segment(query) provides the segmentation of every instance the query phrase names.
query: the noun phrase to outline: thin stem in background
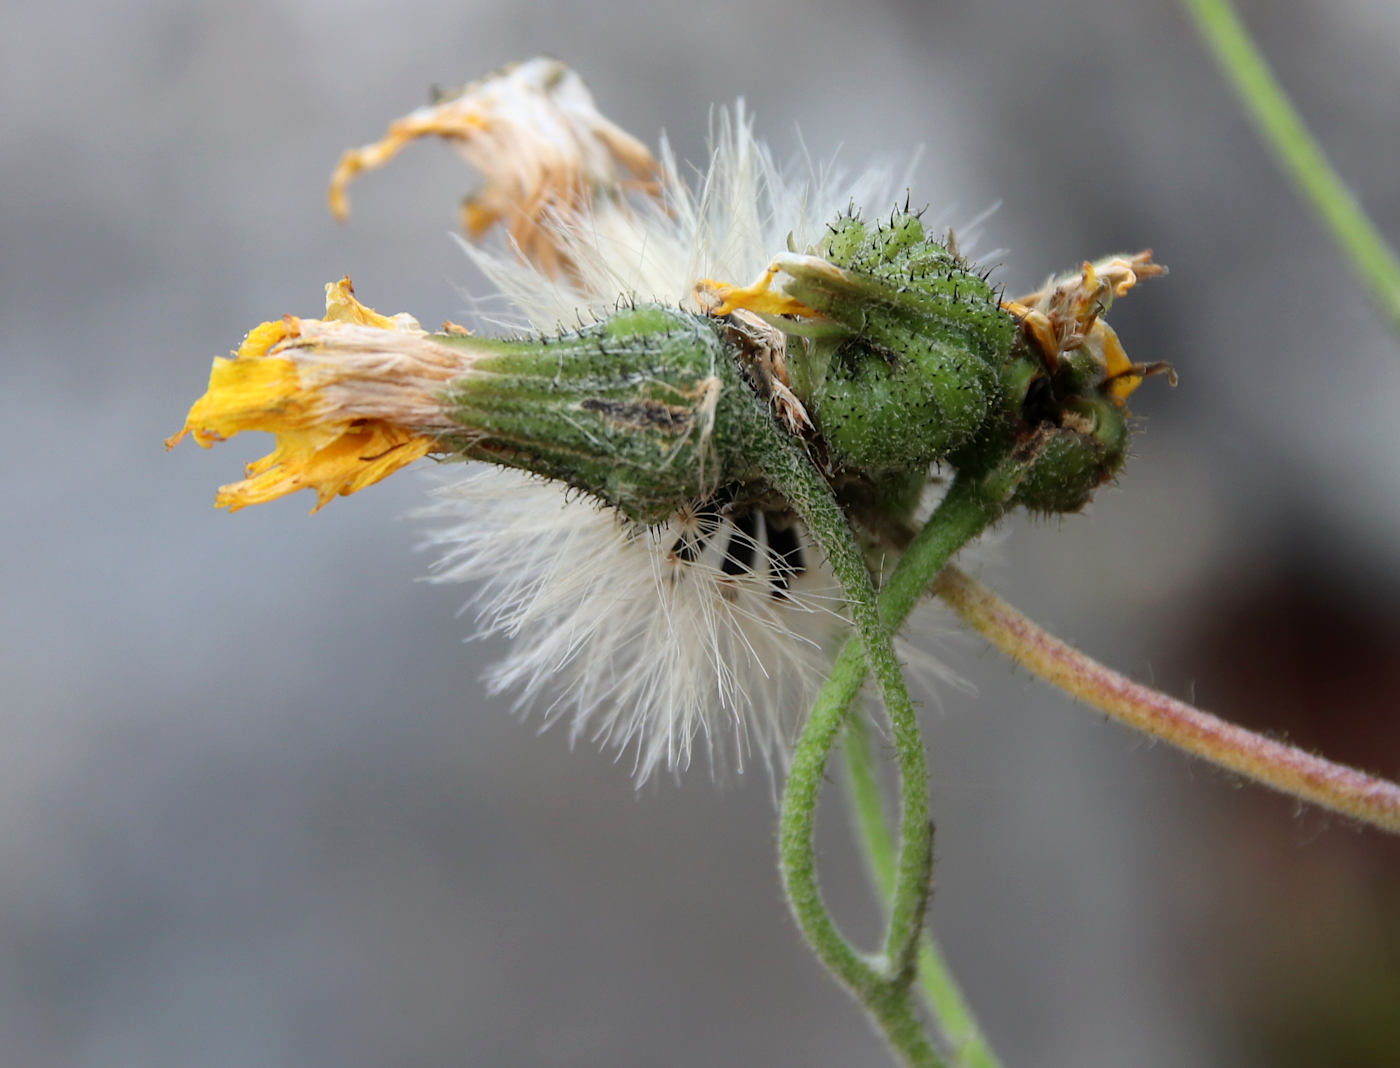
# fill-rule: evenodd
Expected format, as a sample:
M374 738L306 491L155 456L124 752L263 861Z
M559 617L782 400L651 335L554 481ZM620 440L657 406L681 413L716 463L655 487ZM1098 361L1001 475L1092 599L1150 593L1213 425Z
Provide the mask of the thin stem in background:
M1291 177L1352 264L1396 329L1400 331L1400 263L1313 139L1241 23L1228 0L1183 0L1197 27L1282 169Z
M1241 728L1124 677L1049 634L958 568L948 565L933 582L933 590L960 618L1013 660L1062 691L1089 704L1125 724L1264 785L1392 833L1400 833L1400 786Z

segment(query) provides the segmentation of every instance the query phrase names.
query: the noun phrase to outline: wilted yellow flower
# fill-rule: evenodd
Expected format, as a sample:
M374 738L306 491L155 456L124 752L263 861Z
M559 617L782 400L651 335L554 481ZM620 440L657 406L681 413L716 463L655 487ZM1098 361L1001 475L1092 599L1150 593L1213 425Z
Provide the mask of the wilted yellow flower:
M1151 249L1134 254L1113 256L1082 264L1081 269L1051 279L1038 291L1001 304L1004 309L1021 318L1023 328L1053 372L1060 355L1081 348L1089 352L1103 370L1106 393L1121 404L1149 374L1166 374L1174 385L1175 377L1166 363L1134 364L1128 357L1115 331L1102 317L1116 297L1123 296L1140 281L1167 273L1166 267L1153 262Z
M809 704L845 626L839 587L792 516L697 499L660 523L640 524L551 483L511 470L483 468L442 492L431 514L440 526L433 539L444 555L436 579L475 584L480 633L510 635L510 649L489 680L554 719L570 720L572 733L633 751L639 780L663 769L679 771L699 752L726 766L784 762L798 713ZM702 277L752 278L789 239L805 247L817 242L829 221L851 202L893 203L899 185L893 175L871 166L847 183L831 170L806 180L778 169L744 116L717 112L714 156L696 188L684 182L664 147L656 155L599 113L579 76L551 59L519 63L392 123L386 139L344 154L330 186L331 210L344 216L347 185L359 172L380 166L416 137L440 136L464 155L483 180L463 209L463 227L472 238L498 223L506 233L505 250L469 244L466 251L508 298L526 326L547 332L579 311L609 314L620 297L713 313L712 301L696 302L695 285ZM768 339L771 364L756 365L788 425L805 425L798 404L784 391L779 336L740 311L741 324Z
M309 487L317 493L316 511L336 495L347 495L372 484L428 453L436 442L435 431L451 426L435 392L465 367L465 353L434 342L410 315L383 316L356 301L348 277L326 286L326 317L317 321L290 316L262 324L250 331L232 358L215 358L207 391L191 406L183 428L164 443L170 449L188 435L205 448L243 431L266 431L275 435L274 451L247 465L244 480L220 487L215 504L233 511Z

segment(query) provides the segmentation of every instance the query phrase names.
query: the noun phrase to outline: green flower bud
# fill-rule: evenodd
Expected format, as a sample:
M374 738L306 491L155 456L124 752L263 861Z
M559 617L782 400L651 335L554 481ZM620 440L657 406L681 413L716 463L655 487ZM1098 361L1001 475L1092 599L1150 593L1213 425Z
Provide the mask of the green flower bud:
M782 272L784 302L753 301L755 308L800 309L803 320L778 320L781 328L806 336L805 349L788 353L792 389L805 404L839 464L871 470L926 466L972 438L1001 399L998 369L1006 362L1016 330L1014 318L1000 309L995 289L949 248L929 238L916 214L896 211L885 223L869 225L857 217L844 217L831 226L817 256L787 255L775 259L773 273ZM735 292L726 300L741 307Z
M1139 279L1157 276L1166 271L1145 252L1129 257L1110 257L1050 281L1040 292L1002 305L1021 319L1022 332L1000 372L1004 407L999 419L989 420L987 432L966 454L951 458L955 464L993 472L1007 456L1017 467L1018 484L1011 501L1037 511L1064 513L1082 510L1098 487L1115 477L1126 459L1129 431L1126 398L1146 376L1164 374L1174 385L1176 376L1165 363L1131 363L1103 314L1114 297L1127 292Z
M1027 444L1033 457L1011 501L1033 510L1058 513L1078 512L1089 502L1097 488L1113 478L1121 468L1126 457L1129 431L1125 410L1116 401L1101 395L1086 394L1072 397L1061 407L1061 425L1042 424Z

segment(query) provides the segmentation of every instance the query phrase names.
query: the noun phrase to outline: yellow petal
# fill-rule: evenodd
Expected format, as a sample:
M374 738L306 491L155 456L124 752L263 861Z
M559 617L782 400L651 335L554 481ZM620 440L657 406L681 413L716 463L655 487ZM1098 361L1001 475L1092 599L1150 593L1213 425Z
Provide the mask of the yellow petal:
M216 507L226 507L232 512L249 505L263 503L309 487L317 493L316 512L336 495L349 495L384 478L428 453L434 441L383 421L367 421L359 426L277 432L275 452L247 466L246 479L220 487L215 502Z
M1105 388L1109 396L1120 403L1125 402L1127 398L1142 382L1141 368L1136 367L1128 357L1115 331L1106 323L1100 320L1094 326L1095 339L1099 344L1105 368Z
M1102 318L1115 297L1122 297L1140 281L1166 274L1166 268L1152 261L1151 249L1134 254L1107 257L1095 262L1084 262L1079 270L1050 280L1042 289L1013 301L1003 301L1000 307L1018 318L1029 341L1037 348L1052 371L1063 353L1082 347L1092 354L1104 371L1100 388L1121 406L1147 375L1163 373L1174 378L1166 364L1135 365L1128 357L1115 331Z
M273 452L247 465L244 479L219 488L215 504L233 511L308 488L317 494L316 511L334 496L350 494L378 481L429 452L436 439L387 419L358 417L324 400L321 386L334 380L333 353L325 353L325 363L289 358L302 332L302 320L290 316L262 324L250 331L232 358L215 358L206 392L191 406L183 428L164 443L171 449L187 435L206 448L244 431L265 431L275 435ZM393 331L418 328L410 316L388 318L357 302L347 278L327 286L327 313L324 322L341 322Z
M773 289L772 284L781 267L773 262L753 284L743 287L710 279L703 279L695 285L696 296L712 316L725 316L742 309L760 315L787 315L820 318L820 313L802 302Z
M396 319L384 316L359 302L353 295L353 287L348 276L344 276L339 282L326 284L326 314L323 321L338 321L378 327L387 330L397 329L400 324Z
M243 430L275 430L300 415L306 401L300 395L299 377L291 360L269 357L264 354L276 344L297 333L296 319L264 322L249 332L232 359L217 358L213 361L207 390L191 407L181 431L165 440L166 449L174 448L189 433L201 447L207 448Z

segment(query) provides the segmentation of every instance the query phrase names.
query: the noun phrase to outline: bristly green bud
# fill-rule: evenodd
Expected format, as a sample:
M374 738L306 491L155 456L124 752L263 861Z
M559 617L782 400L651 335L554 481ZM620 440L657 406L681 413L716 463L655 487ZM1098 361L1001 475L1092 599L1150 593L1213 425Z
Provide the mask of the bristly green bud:
M1126 459L1129 430L1125 413L1120 405L1102 396L1083 395L1072 398L1062 408L1060 425L1043 424L1028 443L1032 458L1011 502L1036 511L1063 513L1078 512L1091 500L1095 491L1116 476Z
M1130 430L1125 405L1102 390L1103 374L1090 357L1077 353L1059 360L1053 373L1032 339L1021 338L1001 372L1004 404L972 442L949 457L951 465L969 472L991 472L1012 463L1016 471L1016 487L1008 501L1041 513L1077 513L1091 500L1096 490L1115 477L1126 459Z
M1174 385L1175 376L1166 364L1132 364L1113 330L1101 316L1114 298L1130 289L1139 279L1161 274L1165 269L1151 262L1150 252L1131 257L1111 257L1049 282L1042 291L1005 306L1021 319L1022 331L1001 374L1005 405L1000 429L989 422L987 442L999 442L1022 464L1022 476L1012 501L1033 510L1058 513L1079 512L1091 499L1097 489L1117 476L1126 458L1130 431L1125 400L1146 375L1165 374Z
M1128 432L1125 399L1146 375L1170 371L1162 364L1131 364L1102 315L1114 297L1164 270L1146 253L1088 263L1019 301L1006 301L951 246L929 238L916 214L897 211L875 226L854 215L838 219L813 253L776 256L760 281L748 287L706 283L718 300L716 315L743 310L759 314L791 337L785 361L791 390L803 404L835 467L872 485L883 473L920 472L934 461L987 474L1015 467L1022 486L1013 501L1037 510L1064 512L1082 509L1098 486L1114 478L1126 455Z
M1077 513L1091 500L1096 489L1116 476L1126 459L1129 431L1127 412L1122 402L1104 391L1104 371L1085 346L1059 357L1052 372L1044 355L1030 338L1021 338L1001 373L1006 401L999 428L993 421L972 455L953 457L956 464L980 466L1000 451L1020 460L1023 472L1011 502L1038 512Z
M793 388L841 465L871 470L920 466L938 460L974 436L1000 401L999 368L1006 362L1016 331L1014 318L1000 309L995 289L947 246L929 238L916 214L897 211L885 222L873 226L852 215L833 223L816 256L786 255L773 261L784 276L783 291L812 320L777 324L807 337L804 351L789 352L788 363Z
M644 524L664 520L687 502L724 485L759 477L758 460L751 455L749 431L759 403L720 337L715 320L651 305L621 310L604 321L556 336L519 341L490 341L464 336L458 343L474 351L469 372L455 380L445 395L449 417L464 430L446 432L441 445L450 453L519 468L566 483L607 503Z

